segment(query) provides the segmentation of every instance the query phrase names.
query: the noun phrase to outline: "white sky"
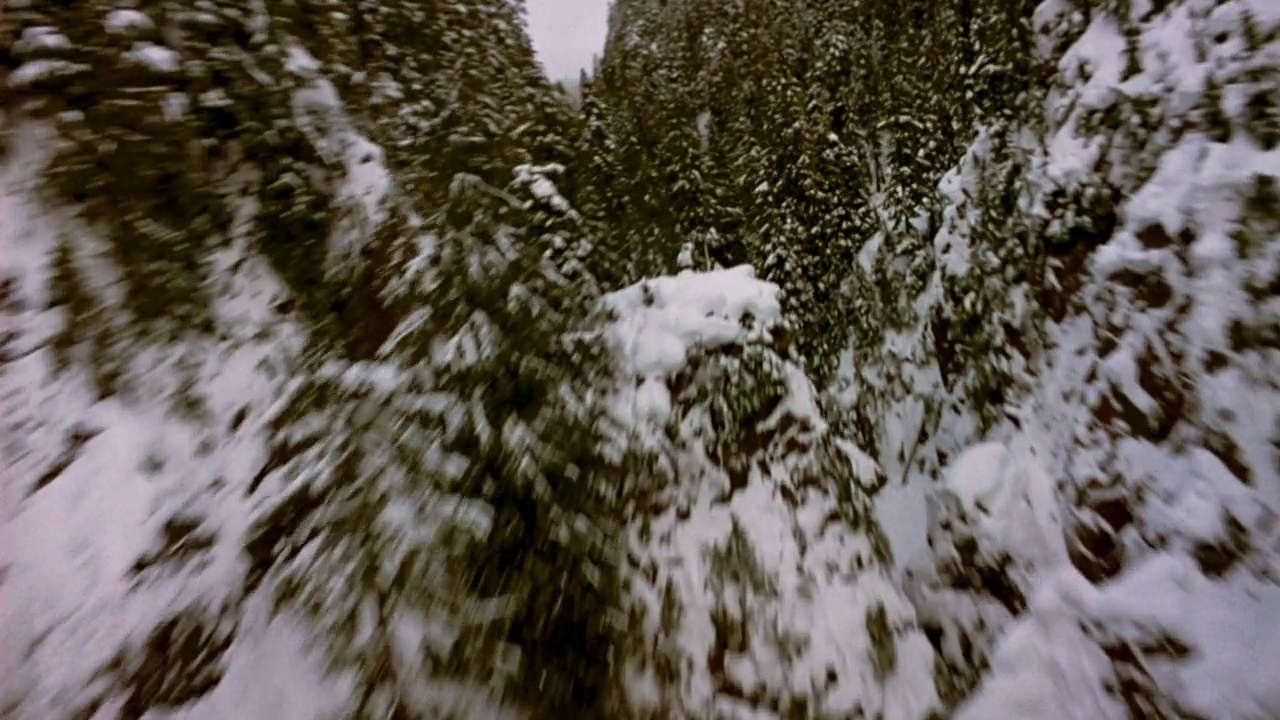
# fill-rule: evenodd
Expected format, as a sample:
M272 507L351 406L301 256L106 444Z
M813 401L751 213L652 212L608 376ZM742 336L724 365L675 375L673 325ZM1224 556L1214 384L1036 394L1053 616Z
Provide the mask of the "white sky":
M554 80L570 78L576 79L580 69L590 67L593 56L601 52L605 37L608 0L526 0L529 31L535 50L549 77Z

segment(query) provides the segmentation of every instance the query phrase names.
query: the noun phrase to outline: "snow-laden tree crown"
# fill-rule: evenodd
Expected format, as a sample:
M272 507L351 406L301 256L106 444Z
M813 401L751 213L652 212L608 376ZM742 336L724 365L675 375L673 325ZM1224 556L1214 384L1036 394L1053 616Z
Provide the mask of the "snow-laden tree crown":
M536 64L519 0L9 0L0 19L0 718L27 720L437 720L465 718L624 720L1274 720L1280 711L1280 143L1280 3L1254 0L614 0L603 58L571 88L547 81Z

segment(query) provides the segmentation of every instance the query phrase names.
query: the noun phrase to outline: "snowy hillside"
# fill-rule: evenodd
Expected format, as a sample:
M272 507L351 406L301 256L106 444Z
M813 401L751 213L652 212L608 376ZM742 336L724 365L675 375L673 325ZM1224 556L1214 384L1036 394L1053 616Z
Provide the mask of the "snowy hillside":
M117 273L100 235L63 209L41 203L34 190L48 141L41 126L19 128L15 154L5 163L0 182L0 266L4 281L4 361L0 371L3 424L3 567L0 610L4 715L17 718L100 717L181 705L216 688L190 716L226 717L226 708L240 708L263 717L313 718L333 694L298 681L311 673L300 637L286 620L271 621L261 598L244 598L241 534L252 513L244 489L265 457L263 419L307 336L298 325L272 308L287 295L266 263L235 241L214 257L216 332L150 340L126 334ZM59 337L75 319L66 300L53 295L71 272L94 309L92 332L70 340L71 363L58 364ZM59 242L70 248L72 269L51 267ZM169 653L170 644L188 644L194 652ZM111 390L102 388L104 368L110 368Z
M80 51L57 27L28 24L11 50L24 63L8 79L10 90L35 98L13 116L3 168L0 267L4 285L4 355L0 378L4 422L0 642L6 649L0 699L6 717L31 718L143 716L322 718L346 702L349 689L337 678L326 681L308 629L272 609L269 593L248 593L244 534L258 510L247 490L270 450L269 410L297 369L311 334L293 293L260 250L260 203L244 199L263 178L255 167L233 165L204 191L241 198L228 208L225 235L194 222L177 232L164 227L164 215L129 214L128 222L152 235L121 238L99 210L107 197L91 196L88 204L59 203L53 190L75 151L84 113L59 113L54 122L37 119L54 101L42 95L91 70L64 60ZM379 149L356 132L330 82L317 73L317 60L295 45L284 68L291 111L316 152L338 169L330 180L338 222L320 262L334 269L370 235L390 187ZM138 41L120 60L125 87L171 84L179 55L154 43L154 19L132 8L101 12L101 35ZM164 168L163 142L154 142L150 162L124 183L139 188ZM108 128L114 140L98 146L101 153L149 142L133 128ZM185 257L174 239L192 228L205 233L198 259ZM178 93L162 104L164 123L190 119ZM159 310L138 300L144 295L162 298L175 287L186 296ZM15 17L22 21L51 19L27 5ZM232 104L211 90L203 111ZM158 235L169 249L147 258L147 246ZM209 299L194 319L178 310ZM164 270L137 276L142 259ZM137 99L116 106L144 113Z
M949 462L935 489L900 490L881 509L882 523L905 520L901 498L928 494L929 551L921 547L919 522L897 532L917 547L907 580L916 608L959 684L952 698L962 698L977 683L956 717L1127 718L1268 718L1280 716L1274 618L1280 616L1280 465L1276 281L1280 274L1280 210L1275 89L1280 83L1280 15L1272 2L1191 2L1155 6L1134 2L1124 25L1105 13L1087 21L1064 4L1045 2L1036 13L1045 43L1072 42L1058 62L1059 81L1046 109L1051 132L1030 174L1030 210L1053 217L1046 232L1093 243L1061 319L1050 324L1045 353L1029 368L1032 390L1005 411L1010 418ZM1052 215L1065 197L1110 197L1091 218ZM966 235L944 227L936 242L953 263L964 262ZM943 187L978 181L960 169ZM946 216L964 211L962 192Z

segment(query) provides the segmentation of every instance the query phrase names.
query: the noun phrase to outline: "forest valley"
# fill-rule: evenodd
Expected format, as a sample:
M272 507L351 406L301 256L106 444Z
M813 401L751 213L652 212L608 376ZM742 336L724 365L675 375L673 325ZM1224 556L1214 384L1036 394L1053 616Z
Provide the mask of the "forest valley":
M535 59L519 0L8 0L0 18L0 713L15 720L445 720L449 718L629 720L1275 720L1280 711L1280 100L1280 2L1257 0L613 0L604 55L570 87L547 78Z

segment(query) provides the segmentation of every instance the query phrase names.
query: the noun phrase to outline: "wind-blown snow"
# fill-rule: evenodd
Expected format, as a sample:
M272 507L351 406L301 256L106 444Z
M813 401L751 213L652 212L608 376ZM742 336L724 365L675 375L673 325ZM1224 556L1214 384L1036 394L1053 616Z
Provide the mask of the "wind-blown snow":
M19 89L33 85L43 80L62 75L73 75L88 70L88 66L64 60L50 59L41 59L26 62L8 76L8 85L14 89Z
M516 167L513 172L516 183L527 186L531 194L539 201L545 203L558 212L577 216L568 199L560 194L555 184L548 176L556 176L564 173L564 166L557 164L547 165L521 165Z
M168 48L145 42L137 42L130 51L124 54L124 58L132 62L145 66L158 73L165 74L177 73L180 68L180 58L178 53Z
M70 41L66 36L50 26L34 26L25 28L20 38L14 44L13 50L18 54L27 54L39 51L58 51L70 49L71 45Z

